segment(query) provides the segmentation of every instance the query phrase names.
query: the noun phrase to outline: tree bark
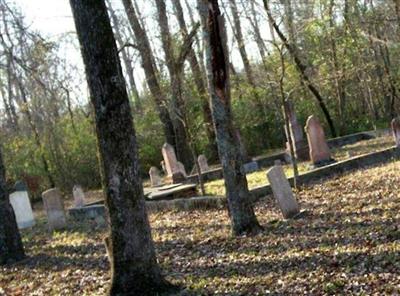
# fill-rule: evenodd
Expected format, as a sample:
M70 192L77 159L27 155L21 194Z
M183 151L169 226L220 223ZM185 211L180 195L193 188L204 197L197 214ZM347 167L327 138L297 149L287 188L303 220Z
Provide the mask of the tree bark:
M264 6L268 16L269 20L276 32L279 37L293 59L300 74L302 79L306 85L317 101L325 117L329 127L332 136L335 137L337 136L336 130L332 119L328 109L321 95L314 84L311 81L309 77L306 72L307 67L303 63L300 58L296 53L296 47L288 41L276 23L269 8L268 0L263 0Z
M234 30L234 34L237 41L238 45L239 52L242 59L246 75L250 85L255 88L255 81L254 76L247 53L244 39L239 15L238 10L236 3L236 0L230 0L229 2L232 15L233 19Z
M345 117L345 113L346 95L345 86L343 82L342 73L337 54L337 48L336 41L334 33L335 32L334 13L334 4L335 6L334 0L330 0L329 5L329 29L330 31L329 36L331 55L336 92L337 100L338 98L340 125L340 133L342 134L345 129L346 124Z
M116 39L118 46L120 49L121 56L125 66L130 88L130 92L131 92L134 98L135 109L138 113L142 113L141 101L134 76L134 70L132 66L132 60L128 57L128 53L124 47L124 43L121 36L121 30L118 18L112 6L110 1L108 0L107 4L110 15L114 28L114 35Z
M209 96L200 66L195 52L192 46L190 46L188 55L188 59L191 69L196 87L201 99L203 112L203 116L209 145L208 144L209 159L214 163L218 158L218 149L216 143L215 130L214 132L211 112L208 101L209 101ZM181 0L173 0L176 15L183 38L183 39L187 38L188 34L189 34L187 29L182 7L180 1Z
M9 201L9 196L6 184L5 168L4 166L1 149L0 152L0 265L2 265L19 261L25 258L25 255L23 247L14 212L12 207Z
M106 205L108 209L110 220L110 241L109 245L112 276L110 295L156 295L171 288L171 285L164 280L157 262L149 223L146 212L142 183L139 172L138 150L129 101L119 59L115 41L104 1L96 0L70 0L76 28L81 46L82 55L85 66L91 100L95 112L96 128L103 173L103 182L106 195Z
M167 100L161 89L158 79L158 72L155 66L152 51L148 37L145 31L142 27L140 23L135 10L132 4L131 0L122 0L127 17L133 32L134 32L136 43L142 62L142 66L144 70L148 86L154 100L160 120L162 123L165 136L167 142L175 147L176 145L174 128L167 106Z
M175 130L175 137L176 144L175 149L178 159L183 163L186 168L191 168L193 164L191 153L188 142L186 129L183 121L184 113L184 108L181 107L185 104L183 96L182 82L183 78L183 60L179 60L180 55L176 53L172 44L172 37L169 30L169 23L166 11L166 5L164 0L155 0L157 11L158 22L160 30L162 46L165 54L165 62L167 66L170 78L171 94L171 115ZM180 47L180 51L184 50Z
M225 186L229 212L232 228L233 235L249 234L262 230L255 215L248 188L246 177L243 166L243 161L239 149L238 139L235 135L232 119L231 101L229 83L229 64L227 56L226 43L226 37L224 29L224 23L222 18L217 0L199 0L199 8L203 21L204 33L207 61L207 68L209 80L209 88L211 92L211 100L212 112L217 139L219 154L222 165L225 182Z

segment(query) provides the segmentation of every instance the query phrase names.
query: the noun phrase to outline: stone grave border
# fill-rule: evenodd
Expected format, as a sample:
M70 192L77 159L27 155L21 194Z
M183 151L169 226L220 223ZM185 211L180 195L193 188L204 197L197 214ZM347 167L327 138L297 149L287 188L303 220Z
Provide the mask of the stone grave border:
M322 167L313 170L299 175L298 180L298 185L307 185L319 180L328 178L354 170L387 163L392 161L400 159L400 150L396 146L380 151L357 156ZM199 196L201 197L183 198L168 200L162 200L146 201L146 207L149 212L154 212L172 210L190 211L194 210L215 209L222 209L226 207L227 202L225 196ZM94 219L98 216L105 217L105 208L101 201L97 201L82 208L69 209L69 215L78 220L89 218ZM374 138L375 134L365 132L330 140L334 143L330 145L344 145L357 142L361 140ZM272 194L272 190L269 184L257 187L250 190L251 200L255 202L262 198ZM287 179L293 186L293 176ZM386 134L385 130L382 134Z
M390 133L390 129L381 129L383 130L361 132L340 137L334 138L327 140L329 148L334 148L356 143L365 140L369 140L385 134ZM258 166L260 169L268 167L273 166L275 161L279 160L286 164L286 152L283 150L278 152L271 154L267 156L261 156L253 158L253 161L257 162ZM223 175L222 168L218 167L210 170L202 174L203 182L207 182L215 180L222 179ZM198 178L197 174L187 176L185 183L198 183Z

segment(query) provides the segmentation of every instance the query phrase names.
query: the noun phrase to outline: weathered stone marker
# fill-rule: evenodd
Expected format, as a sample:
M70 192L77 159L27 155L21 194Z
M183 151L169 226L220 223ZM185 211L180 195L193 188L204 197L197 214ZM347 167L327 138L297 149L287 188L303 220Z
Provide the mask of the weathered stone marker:
M277 201L279 207L282 212L283 216L287 219L291 218L299 213L299 206L296 200L293 195L291 187L284 173L282 166L276 165L270 169L267 173L267 177L271 186L274 196Z
M186 170L184 164L178 161L177 163L179 170L186 179L187 176Z
M162 178L160 174L160 172L158 168L153 166L153 167L150 168L149 173L151 183L151 187L157 187L162 185Z
M79 185L75 185L73 188L73 193L74 203L75 207L83 207L85 204L85 195L81 186Z
M285 102L286 108L286 113L289 120L289 131L287 130L285 124L284 128L286 135L287 140L291 136L294 148L294 152L297 159L305 161L310 159L309 153L309 149L306 140L304 136L303 130L297 119L293 103L288 98ZM286 143L286 152L290 155L289 139L288 141Z
M26 185L22 182L17 182L15 185L15 189L16 191L10 194L10 202L15 214L17 223L19 229L29 228L35 225L35 221Z
M185 177L183 173L182 174L182 169L178 163L174 149L170 144L166 143L165 143L162 148L162 153L165 165L165 167L167 174L167 181L170 183L179 183L184 181Z
M50 231L62 229L66 226L66 219L62 197L60 190L56 188L52 188L42 193L43 204L47 214L48 222Z
M209 168L206 156L203 154L202 154L198 156L198 162L200 169L200 170L202 173L208 171L209 169Z
M400 118L396 117L398 118L394 118L391 122L391 126L393 135L395 142L397 148L400 148Z
M307 134L307 138L309 147L310 158L314 166L320 166L328 164L334 161L331 157L331 153L326 141L324 131L318 119L313 115L308 118L305 128Z

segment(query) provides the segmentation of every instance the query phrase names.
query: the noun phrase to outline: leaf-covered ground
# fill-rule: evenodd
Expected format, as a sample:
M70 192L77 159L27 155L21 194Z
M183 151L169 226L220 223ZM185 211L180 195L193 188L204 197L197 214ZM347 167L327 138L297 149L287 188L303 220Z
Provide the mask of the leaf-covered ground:
M152 214L150 218L160 264L170 280L186 287L181 295L322 295L326 294L347 295L400 295L400 162L393 162L386 165L353 172L301 189L296 195L305 212L302 218L295 220L283 220L271 197L259 202L256 207L257 217L266 230L257 236L234 238L230 235L229 223L226 211L220 210L185 212L168 212ZM22 232L28 258L24 262L11 266L0 268L0 295L104 295L109 282L109 266L102 241L105 231L71 223L68 231L52 234L46 232L45 223L41 218L39 225L32 230Z

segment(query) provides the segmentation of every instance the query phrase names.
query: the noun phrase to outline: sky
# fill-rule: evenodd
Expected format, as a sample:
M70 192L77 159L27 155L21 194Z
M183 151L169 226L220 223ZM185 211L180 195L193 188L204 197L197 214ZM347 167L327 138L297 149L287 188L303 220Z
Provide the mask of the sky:
M51 38L56 37L67 32L75 31L70 5L68 0L13 0L19 6L26 18L27 23L31 25L34 28L40 31Z
M70 7L69 0L13 0L25 16L26 23L33 29L40 31L42 36L52 41L58 41L61 36L69 33L70 35L75 33L75 27ZM69 43L60 44L60 54L73 64L77 66L81 69L83 75L83 67L77 41L75 44ZM143 10L142 13L146 18L147 26L151 28L149 31L150 37L158 37L158 29L151 12L152 7L148 5L148 0L143 1L145 2L141 2ZM140 90L144 79L144 75L139 63L135 64L135 75L137 80L137 84ZM242 65L240 57L236 49L232 54L233 64L241 69ZM258 55L251 42L247 44L248 52L252 55ZM121 4L120 0L111 0L113 7L117 9L121 9ZM158 49L158 53L162 54L159 44L154 44ZM230 37L229 47L235 44ZM171 24L175 18L171 18ZM263 33L267 34L266 29ZM158 38L152 39L157 40Z

